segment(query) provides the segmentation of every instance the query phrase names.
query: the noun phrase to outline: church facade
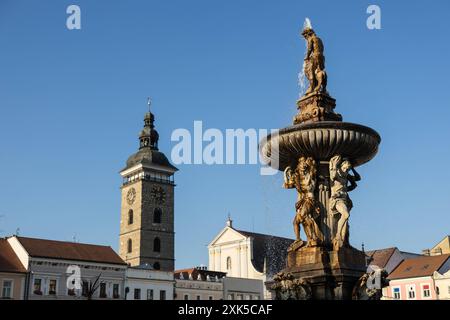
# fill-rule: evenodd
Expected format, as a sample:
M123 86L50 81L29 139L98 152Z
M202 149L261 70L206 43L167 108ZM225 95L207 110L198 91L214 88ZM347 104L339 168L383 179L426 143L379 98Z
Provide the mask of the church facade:
M264 282L269 280L286 266L285 255L280 255L279 252L285 252L293 240L286 238L234 229L231 219L228 219L226 225L212 241L208 246L209 254L209 270L212 270L227 273L227 277L254 279L262 280ZM266 300L271 298L269 292L264 289L264 296Z
M169 161L165 155L158 148L159 135L154 126L155 116L150 111L145 114L144 121L144 126L139 136L139 150L128 158L126 166L120 173L123 179L121 190L121 212L119 246L119 256L131 266L142 266L149 267L155 270L173 271L175 259L174 254L174 173L178 170Z

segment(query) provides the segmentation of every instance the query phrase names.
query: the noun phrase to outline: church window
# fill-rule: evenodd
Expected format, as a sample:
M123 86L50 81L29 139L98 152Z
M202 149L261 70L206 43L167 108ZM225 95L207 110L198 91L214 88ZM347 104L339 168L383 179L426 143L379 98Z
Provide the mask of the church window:
M155 208L154 211L153 219L153 223L161 223L162 219L162 212L161 208Z
M227 257L226 264L226 266L227 270L231 270L232 263L231 262L231 257Z
M160 252L161 250L161 242L159 238L157 236L154 240L153 245L153 251L156 252Z
M127 246L127 252L130 253L132 252L132 239L128 239Z
M128 213L128 223L129 225L133 224L133 217L134 219L133 215L134 217L133 211L131 208Z

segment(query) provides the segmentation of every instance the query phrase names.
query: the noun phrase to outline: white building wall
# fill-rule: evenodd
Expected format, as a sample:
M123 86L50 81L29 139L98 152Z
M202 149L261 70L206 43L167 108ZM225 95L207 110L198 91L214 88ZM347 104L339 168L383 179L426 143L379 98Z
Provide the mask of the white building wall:
M140 300L144 300L151 299L149 295L149 290L153 290L153 300L161 300L161 292L165 291L165 300L173 300L174 296L174 277L172 272L153 270L149 270L132 268L128 268L127 270L125 286L128 290L126 297L127 300L135 300L135 294L134 296L135 289L140 289Z

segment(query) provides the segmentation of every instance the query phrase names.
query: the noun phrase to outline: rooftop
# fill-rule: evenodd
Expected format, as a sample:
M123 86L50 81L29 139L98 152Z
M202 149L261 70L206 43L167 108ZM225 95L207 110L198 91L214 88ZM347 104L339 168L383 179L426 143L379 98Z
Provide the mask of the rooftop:
M401 262L391 273L388 278L389 280L422 277L431 276L435 271L439 271L446 261L450 258L450 254L444 254L446 255L430 256L423 256L416 258L411 259L407 259Z
M0 238L0 272L15 273L26 273L27 271L20 261L12 248L8 242L6 238Z
M70 260L103 263L122 265L127 265L110 246L106 246L71 242L59 241L33 238L23 237L17 237L18 240L31 257L49 258L54 259Z
M208 279L208 275L211 280L214 280L216 277L220 279L226 276L226 272L211 271L206 269L196 268L188 268L186 269L174 270L174 275L175 279L189 280L202 281L207 281Z

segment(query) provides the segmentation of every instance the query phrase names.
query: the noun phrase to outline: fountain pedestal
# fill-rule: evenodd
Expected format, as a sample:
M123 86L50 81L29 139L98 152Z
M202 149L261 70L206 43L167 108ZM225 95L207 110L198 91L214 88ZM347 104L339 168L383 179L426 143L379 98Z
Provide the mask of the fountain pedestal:
M366 269L364 253L351 247L344 247L336 251L326 249L322 247L304 247L297 250L288 251L287 267L282 272L287 274L291 274L296 278L302 278L309 287L312 295L308 299L323 300L351 300L353 288L357 280L364 274Z

